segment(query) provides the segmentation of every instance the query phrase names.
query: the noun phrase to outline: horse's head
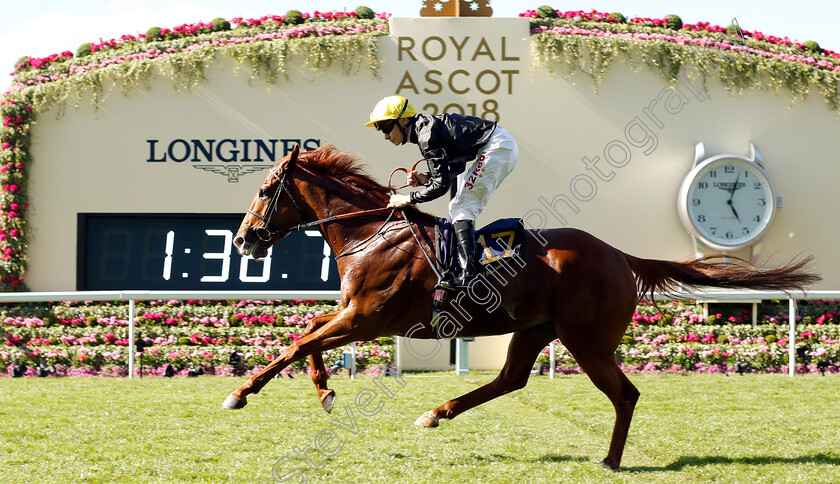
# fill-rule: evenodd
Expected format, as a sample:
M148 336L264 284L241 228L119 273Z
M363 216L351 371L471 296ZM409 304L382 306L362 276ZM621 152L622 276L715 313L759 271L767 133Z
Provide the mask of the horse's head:
M291 154L278 161L263 181L252 201L250 207L241 224L234 240L234 244L241 255L250 256L256 259L261 259L267 256L270 247L289 233L288 229L301 223L303 215L290 189L294 183L287 176L297 161L300 147L296 146Z

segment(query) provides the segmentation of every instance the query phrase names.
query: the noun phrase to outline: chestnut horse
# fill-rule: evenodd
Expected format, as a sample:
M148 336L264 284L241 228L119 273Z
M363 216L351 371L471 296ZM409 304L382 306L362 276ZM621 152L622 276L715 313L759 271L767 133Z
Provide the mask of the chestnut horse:
M553 340L559 338L598 389L612 401L616 416L610 447L603 464L618 469L639 392L618 367L614 354L641 297L650 297L655 292L703 286L781 290L799 290L820 279L805 270L810 258L775 269L759 269L745 265L729 265L704 258L680 262L640 259L626 254L583 231L566 228L526 232L518 259L495 277L481 280L457 298L458 312L452 311L451 337L483 336L513 333L503 370L494 381L423 414L416 424L436 427L440 418L451 419L469 409L526 385L533 365L541 351ZM258 393L269 381L291 363L309 356L317 396L329 413L336 394L327 388L328 375L320 352L352 343L396 334L429 339L434 335L429 323L437 277L429 263L435 218L412 207L396 213L386 207L391 191L366 175L354 156L329 146L300 154L297 148L273 167L260 186L233 242L241 254L263 259L270 247L292 230L316 225L336 255L341 282L342 310L314 318L301 337L262 370L228 396L222 407L232 409L245 407L249 395ZM491 298L490 281L494 279L499 298Z

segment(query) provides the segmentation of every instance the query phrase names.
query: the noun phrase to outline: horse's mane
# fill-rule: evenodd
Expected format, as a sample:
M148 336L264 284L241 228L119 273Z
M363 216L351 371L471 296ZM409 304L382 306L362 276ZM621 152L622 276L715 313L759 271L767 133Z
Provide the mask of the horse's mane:
M298 163L329 178L335 179L359 193L366 193L387 202L390 195L390 190L376 181L366 170L364 164L360 162L357 156L353 153L337 150L335 146L328 144L311 151L303 152L299 155Z

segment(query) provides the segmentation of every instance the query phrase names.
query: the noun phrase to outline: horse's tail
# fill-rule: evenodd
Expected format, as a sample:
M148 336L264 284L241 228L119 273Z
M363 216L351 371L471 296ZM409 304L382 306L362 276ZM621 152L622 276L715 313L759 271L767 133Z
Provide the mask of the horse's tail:
M820 276L810 271L812 255L798 261L792 260L786 265L776 268L756 267L741 259L719 255L706 256L684 261L668 261L643 259L623 254L635 275L640 296L652 300L655 292L667 294L683 290L692 290L703 287L731 288L786 291L803 291L809 286L821 280Z

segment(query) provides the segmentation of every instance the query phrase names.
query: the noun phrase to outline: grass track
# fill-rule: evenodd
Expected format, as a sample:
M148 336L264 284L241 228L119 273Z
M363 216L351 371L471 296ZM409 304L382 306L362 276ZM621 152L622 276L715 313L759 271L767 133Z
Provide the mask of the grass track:
M52 379L0 379L0 448L4 457L4 474L22 477L3 482L272 482L271 471L277 461L307 446L313 447L320 431L332 429L339 440L321 446L334 452L326 459L312 449L309 454L316 471L297 458L278 465L279 475L303 468L311 482L438 483L460 482L513 483L559 482L606 483L686 482L757 483L840 483L840 375L816 376L748 375L740 378L717 375L631 375L642 393L620 472L611 472L597 464L606 454L614 415L608 400L584 376L534 377L525 389L496 399L434 429L419 429L411 424L423 412L491 380L495 375L481 373L463 377L447 375L406 375L404 388L391 379L383 380L396 396L383 400L380 412L364 417L353 404L362 389L376 387L369 377L331 379L339 397L331 417L322 411L308 377L271 382L245 409L234 412L222 410L219 403L244 379L226 377L117 379L76 378ZM356 435L330 424L333 418L350 423L346 411L349 403L356 419Z

